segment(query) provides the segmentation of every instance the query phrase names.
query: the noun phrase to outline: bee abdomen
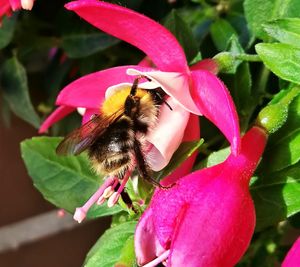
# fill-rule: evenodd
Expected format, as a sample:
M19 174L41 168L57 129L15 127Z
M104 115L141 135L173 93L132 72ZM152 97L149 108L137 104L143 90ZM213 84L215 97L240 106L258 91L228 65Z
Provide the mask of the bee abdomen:
M99 137L89 149L89 155L91 159L93 167L97 173L115 175L121 178L127 170L131 167L132 163L132 153L134 145L134 133L132 129L132 123L128 120L124 118L111 126L101 137Z

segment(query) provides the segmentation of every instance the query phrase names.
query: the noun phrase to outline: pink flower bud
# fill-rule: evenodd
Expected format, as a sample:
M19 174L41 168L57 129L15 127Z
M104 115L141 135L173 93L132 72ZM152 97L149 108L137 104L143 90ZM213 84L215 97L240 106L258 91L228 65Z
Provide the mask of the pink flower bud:
M142 217L137 227L135 237L135 245L138 264L142 265L147 264L166 251L170 250L167 260L167 266L178 267L182 266L189 267L214 267L218 266L227 267L234 266L246 251L252 237L255 225L255 209L249 191L249 181L254 171L264 149L267 137L266 132L254 126L242 139L241 153L237 156L231 155L222 163L212 167L197 171L178 180L176 185L168 190L157 190L148 209Z

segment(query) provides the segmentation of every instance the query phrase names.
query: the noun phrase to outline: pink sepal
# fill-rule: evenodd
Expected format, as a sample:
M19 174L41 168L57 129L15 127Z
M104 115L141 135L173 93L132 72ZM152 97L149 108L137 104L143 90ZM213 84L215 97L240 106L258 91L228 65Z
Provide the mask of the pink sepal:
M210 72L204 70L192 71L193 90L192 88L191 92L192 96L195 103L199 109L202 114L216 125L222 132L231 144L232 151L236 156L239 152L240 146L240 142L239 122L237 113L235 107L234 103L227 88L226 87L223 82Z
M81 17L96 27L107 33L127 42L140 49L151 58L151 59L158 68L165 71L172 71L185 73L188 72L188 68L184 51L176 39L166 28L154 21L136 12L118 5L110 4L105 2L93 0L82 0L80 1L74 1L65 5L66 8L75 12Z

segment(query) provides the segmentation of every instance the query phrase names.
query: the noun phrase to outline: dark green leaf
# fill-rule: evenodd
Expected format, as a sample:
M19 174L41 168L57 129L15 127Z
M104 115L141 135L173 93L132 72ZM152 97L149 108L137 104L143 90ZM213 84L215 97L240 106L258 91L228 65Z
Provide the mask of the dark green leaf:
M120 42L119 40L115 38L104 33L98 32L96 33L93 32L89 33L74 33L67 35L63 36L62 41L62 47L70 58L79 58L88 56L105 49Z
M296 47L300 48L300 19L298 18L288 18L284 19L281 19L273 21L270 22L263 25L264 30L272 37L279 41L279 42L289 44Z
M5 17L2 22L2 24L0 28L0 49L1 49L7 46L11 41L14 34L15 24L16 26L17 16L15 15L10 17Z
M236 76L235 74L234 89L233 98L234 98L236 106L240 116L240 120L244 119L242 118L248 116L249 109L250 109L253 103L253 99L251 95L251 89L252 83L249 65L247 62L243 62L237 69Z
M252 32L255 36L264 40L268 40L268 35L263 29L263 24L269 21L281 18L294 17L300 17L299 9L300 11L300 1L296 0L263 0L265 1L257 0L245 0L244 5L245 13L248 24Z
M258 231L264 228L275 224L300 211L300 200L299 196L300 188L300 164L295 165L290 167L279 172L271 173L267 175L258 176L260 177L251 187L251 193L255 203L257 221L256 230Z
M98 177L91 171L89 162L86 155L82 154L78 156L59 156L54 152L58 144L62 139L61 138L47 137L35 137L30 140L26 140L21 143L21 148L22 156L29 174L32 178L34 185L43 195L45 199L57 206L73 213L76 207L82 206L87 199L97 190L102 181L101 177ZM120 211L120 207L109 208L105 205L100 206L94 205L88 213L88 217L92 218L97 217L104 216L116 213Z
M223 51L227 49L229 45L230 40L232 37L237 35L236 32L229 22L223 19L217 19L211 26L210 30L213 41L215 45L219 51Z
M155 178L155 179L160 180L169 175L197 150L203 143L204 141L202 138L201 140L188 142L183 142L176 151L173 155L171 160L167 166L162 170L161 171L154 174Z
M287 167L296 163L300 160L300 123L299 125L300 117L300 96L298 96L290 103L288 110L288 115L287 120L283 127L275 133L270 136L269 140L268 145L264 154L264 159L261 163L259 171L268 173L281 170Z
M187 24L179 15L175 10L172 10L171 12L166 19L165 24L164 22L165 27L169 29L174 35L177 39L183 48L185 52L188 62L192 61L197 55L199 51L198 45L189 26Z
M86 267L110 267L114 266L118 261L126 259L126 264L135 261L131 258L135 256L134 255L132 250L133 244L133 236L136 224L136 222L125 222L109 229L105 232L92 248L87 255L84 265ZM133 265L123 265L130 267Z
M299 84L300 84L300 50L292 46L287 44L275 43L270 44L264 43L260 43L255 46L256 51L267 67L278 76L283 79Z
M8 102L11 109L16 115L34 126L38 129L40 122L40 120L33 107L31 103L28 90L28 86L26 72L24 68L15 56L5 62L2 67L1 71L0 86L3 91L3 95L7 102Z

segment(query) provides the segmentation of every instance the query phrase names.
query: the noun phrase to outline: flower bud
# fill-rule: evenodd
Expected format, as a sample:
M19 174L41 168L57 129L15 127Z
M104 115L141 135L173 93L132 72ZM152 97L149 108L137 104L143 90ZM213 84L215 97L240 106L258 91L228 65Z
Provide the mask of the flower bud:
M275 132L286 122L288 114L288 106L280 103L279 103L267 106L263 109L262 109L258 115L256 124L260 126L265 129L268 133L273 133Z

